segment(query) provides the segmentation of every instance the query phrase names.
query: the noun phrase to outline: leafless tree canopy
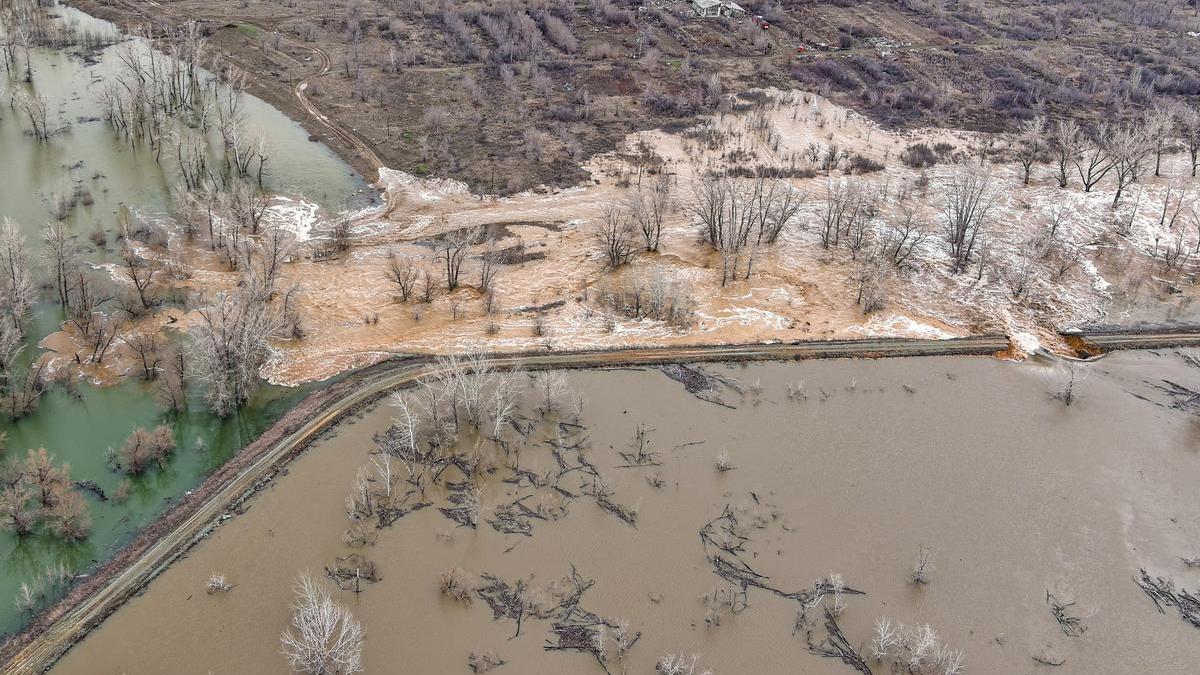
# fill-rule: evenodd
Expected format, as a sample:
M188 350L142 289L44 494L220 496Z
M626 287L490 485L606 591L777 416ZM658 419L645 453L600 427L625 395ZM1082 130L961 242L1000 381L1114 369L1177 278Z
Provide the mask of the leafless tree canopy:
M991 179L987 172L971 163L959 163L945 187L945 200L943 210L947 238L955 272L961 272L967 267L976 249L981 231L998 196L991 183Z
M294 589L296 597L293 606L292 626L281 635L282 651L294 671L316 675L349 675L363 670L362 653L364 638L362 626L346 607L332 600L327 589L308 574L302 574L298 579Z
M420 276L420 268L408 257L393 251L389 258L385 272L387 279L396 287L397 297L401 302L409 302Z
M691 196L684 207L701 222L704 239L722 255L722 285L741 276L748 279L752 272L755 253L758 247L774 243L796 215L804 200L804 195L781 182L762 178L753 179L748 185L732 178L725 177L693 183Z
M657 251L661 240L664 219L673 208L671 178L661 174L649 190L639 190L630 201L629 210L642 235L647 253Z
M0 224L0 321L9 328L3 330L21 331L22 326L35 299L35 291L24 241L14 222L6 218Z
M469 252L469 248L481 240L483 233L482 228L476 226L449 231L437 240L436 245L437 256L442 265L447 289L452 292L458 288L461 270Z
M284 312L278 303L272 303L269 294L255 284L246 284L234 291L219 293L207 304L198 309L200 320L191 335L193 348L191 363L196 376L207 385L205 395L207 404L214 414L225 416L247 402L257 389L259 382L258 372L267 359L269 338L282 336L286 324Z
M1022 168L1023 183L1028 185L1031 178L1032 168L1035 163L1043 160L1047 150L1047 138L1046 121L1044 117L1038 116L1023 123L1018 131L1012 138L1012 143L1015 156Z
M604 212L597 227L595 236L601 245L609 267L616 268L625 265L632 259L635 252L635 231L628 212L622 208L610 205Z

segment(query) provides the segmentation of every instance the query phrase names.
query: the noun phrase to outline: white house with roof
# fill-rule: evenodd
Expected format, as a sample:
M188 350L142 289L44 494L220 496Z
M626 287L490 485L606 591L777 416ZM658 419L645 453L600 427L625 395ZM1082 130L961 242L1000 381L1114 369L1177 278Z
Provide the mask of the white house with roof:
M729 0L692 0L692 7L697 16L711 18L726 16L736 18L740 17L746 14L746 10L736 3Z

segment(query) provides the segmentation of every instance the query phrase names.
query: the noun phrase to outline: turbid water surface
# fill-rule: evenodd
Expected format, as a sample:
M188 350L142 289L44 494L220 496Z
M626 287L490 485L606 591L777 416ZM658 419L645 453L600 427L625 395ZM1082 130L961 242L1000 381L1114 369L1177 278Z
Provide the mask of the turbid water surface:
M481 479L483 512L477 531L458 525L434 508L419 509L378 532L377 543L362 549L383 577L360 592L334 591L365 625L367 673L466 673L468 655L490 649L507 663L499 673L602 673L591 654L543 649L555 639L549 621L526 617L517 636L513 619L497 620L481 597L466 605L439 595L437 578L450 566L540 588L575 571L594 582L580 605L608 619L625 620L642 635L624 661L609 660L609 672L652 673L657 659L670 652L696 653L716 673L852 673L847 665L808 652L805 631L823 639L821 621L796 629L798 602L750 587L746 608L711 625L701 596L729 586L713 571L698 534L704 524L732 508L747 539L741 559L779 589L801 590L834 572L865 595L848 595L839 623L850 644L867 652L875 620L931 625L950 648L962 650L969 673L1191 673L1200 656L1200 633L1170 609L1162 615L1134 581L1141 567L1194 591L1200 574L1179 559L1200 552L1200 458L1195 415L1172 407L1163 379L1200 390L1200 370L1178 353L1135 352L1108 356L1079 385L1071 407L1054 398L1046 363L1015 364L982 357L809 362L709 368L741 383L745 393L722 392L724 406L699 400L657 370L571 372L570 385L585 396L586 457L599 469L617 502L637 513L634 528L585 497L571 501L564 517L532 520L531 536L500 533L485 522L524 488L495 477ZM374 434L387 427L397 411L384 403L336 429L251 502L248 512L225 523L66 656L54 671L62 675L166 672L287 673L278 638L288 624L292 582L302 570L317 574L351 551L341 538L349 523L344 502L357 469L370 461ZM621 467L639 424L644 424L659 466ZM520 465L538 474L554 470L547 436L533 433ZM1049 590L1085 628L1078 638L1065 635L1046 604ZM933 552L927 585L914 585L909 577L921 545ZM204 583L211 573L223 573L235 587L226 594L208 595ZM551 506L556 500L541 494L526 504ZM734 469L715 470L722 450Z

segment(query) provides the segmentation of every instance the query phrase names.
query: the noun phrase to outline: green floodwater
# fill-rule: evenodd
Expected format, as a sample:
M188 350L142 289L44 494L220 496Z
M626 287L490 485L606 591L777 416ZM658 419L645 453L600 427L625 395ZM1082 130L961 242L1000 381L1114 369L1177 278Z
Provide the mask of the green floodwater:
M91 566L108 558L173 501L197 484L315 387L287 388L264 386L250 406L224 421L207 414L197 387L190 388L191 407L181 415L167 415L155 406L152 390L142 382L132 381L103 389L82 385L73 393L57 385L42 400L35 414L13 424L0 418L0 430L8 434L4 459L24 457L27 449L45 447L60 462L67 461L74 481L91 480L111 496L124 478L106 466L105 450L122 445L135 427L172 423L178 447L168 467L134 479L130 498L123 503L105 502L85 491L93 525L89 539L73 545L45 536L16 537L0 533L0 633L14 633L28 617L17 610L14 600L21 583L34 581L51 564L62 563L77 574L87 574ZM67 220L88 263L101 263L116 255L113 234L118 209L123 204L150 218L166 214L169 204L167 192L172 166L159 166L148 149L128 144L100 119L89 90L117 71L116 47L109 47L87 60L77 53L38 49L33 54L35 90L49 100L51 128L70 122L70 128L45 143L36 142L12 109L0 107L0 217L10 217L20 225L33 258L37 258L38 229L47 221L52 193L73 191L78 184L92 194L94 204L76 207ZM325 146L308 141L308 134L295 122L261 100L246 95L247 128L268 138L273 155L265 181L270 190L302 197L332 212L365 204L375 197L361 178ZM58 329L61 316L56 304L40 302L28 326L27 357L35 357L40 338ZM54 9L65 20L117 35L113 26L64 6ZM110 232L107 252L89 243L88 235L99 227ZM7 79L0 70L0 92L24 85ZM61 590L46 597L43 607L61 594Z

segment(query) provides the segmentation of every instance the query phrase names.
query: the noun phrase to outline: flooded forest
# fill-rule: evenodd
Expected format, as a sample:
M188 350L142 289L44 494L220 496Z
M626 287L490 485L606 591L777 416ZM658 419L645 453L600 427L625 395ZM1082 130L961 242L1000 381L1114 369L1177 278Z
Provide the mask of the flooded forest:
M53 601L74 575L103 560L160 513L167 502L195 486L201 477L223 463L303 395L305 388L262 387L235 414L212 415L201 387L181 389L160 366L178 358L184 342L178 333L151 337L129 327L177 320L169 315L202 291L184 279L188 248L169 244L179 233L162 229L163 218L179 209L180 163L161 155L163 145L146 135L193 133L197 156L222 163L224 142L217 124L186 123L161 110L145 110L144 130L117 126L104 113L104 91L139 68L166 68L167 56L152 51L144 40L120 35L112 25L60 5L4 28L24 31L22 40L6 40L5 73L0 76L0 142L4 166L0 189L0 245L7 282L2 289L4 324L0 332L0 448L5 448L5 483L14 487L2 500L7 522L1 537L0 630L14 632L25 618ZM264 102L231 89L216 75L197 69L193 85L202 97L237 107L236 129L272 153L260 176L265 190L297 197L276 200L262 217L298 210L297 219L326 206L337 211L370 198L357 174L293 122ZM112 454L159 429L157 444L173 455L169 463L140 459L138 468L113 466ZM179 248L174 268L143 253L149 249ZM9 482L29 469L47 477L34 487ZM141 280L146 302L125 288L130 273ZM46 490L37 506L29 492Z

